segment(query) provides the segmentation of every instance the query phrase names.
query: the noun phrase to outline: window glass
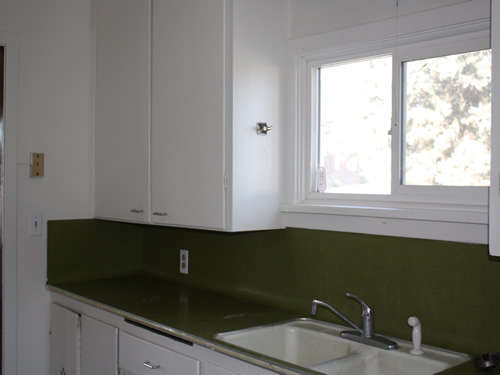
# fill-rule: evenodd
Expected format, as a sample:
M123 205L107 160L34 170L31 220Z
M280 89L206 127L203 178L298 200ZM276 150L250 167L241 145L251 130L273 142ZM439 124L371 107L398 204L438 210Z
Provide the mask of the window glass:
M326 180L325 192L336 193L367 194L389 194L391 186L391 140L388 132L391 126L392 102L392 56L384 56L321 67L318 72L318 121L319 127L318 166L324 169Z
M475 186L490 186L490 140L491 118L491 50L480 51L407 62L403 64L403 118L405 133L402 158L403 171L402 175L403 185Z

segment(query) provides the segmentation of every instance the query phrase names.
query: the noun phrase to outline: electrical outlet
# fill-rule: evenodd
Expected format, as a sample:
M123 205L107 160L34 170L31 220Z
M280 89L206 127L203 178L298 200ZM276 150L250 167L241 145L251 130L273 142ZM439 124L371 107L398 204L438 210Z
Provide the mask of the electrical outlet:
M187 274L188 274L188 261L189 259L188 254L188 250L185 250L181 249L180 252L180 273Z

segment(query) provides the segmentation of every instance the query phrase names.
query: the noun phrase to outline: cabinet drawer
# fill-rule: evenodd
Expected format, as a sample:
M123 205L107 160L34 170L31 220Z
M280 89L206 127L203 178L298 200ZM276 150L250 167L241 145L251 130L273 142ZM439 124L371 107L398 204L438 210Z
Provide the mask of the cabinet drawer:
M199 361L193 359L125 333L120 333L119 346L119 367L135 375L199 375L200 371L200 366Z

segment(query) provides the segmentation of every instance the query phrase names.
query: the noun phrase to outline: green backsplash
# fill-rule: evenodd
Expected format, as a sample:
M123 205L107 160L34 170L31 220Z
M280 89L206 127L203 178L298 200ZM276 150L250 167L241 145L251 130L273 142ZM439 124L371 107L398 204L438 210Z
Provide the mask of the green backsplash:
M497 320L500 307L497 289L500 285L500 263L497 258L489 258L487 246L437 241L298 229L254 232L228 233L115 223L98 220L50 221L48 249L49 253L48 272L49 282L69 281L81 278L111 277L117 274L143 271L157 276L287 310L309 317L312 299L320 299L333 305L356 322L361 310L357 303L345 297L346 292L357 294L375 311L375 332L407 340L411 340L411 329L406 323L409 316L418 316L422 323L423 343L473 354L500 350L500 325ZM179 274L179 249L189 249L189 275ZM329 311L319 310L318 319L342 323Z
M94 280L131 274L142 271L142 253L143 231L141 226L98 220L85 219L81 220L48 221L48 236L47 277L50 283L63 283L82 280Z

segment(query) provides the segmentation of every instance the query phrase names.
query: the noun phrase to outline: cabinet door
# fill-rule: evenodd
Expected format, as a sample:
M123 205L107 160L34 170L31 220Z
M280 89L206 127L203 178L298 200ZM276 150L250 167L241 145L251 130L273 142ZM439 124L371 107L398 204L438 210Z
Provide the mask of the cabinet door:
M118 341L118 332L117 328L111 326L88 317L82 315L81 320L81 360L80 375L94 375L98 374L107 375L116 375L118 367L118 357L117 353Z
M283 228L280 218L280 210L283 173L281 154L285 123L284 99L287 95L283 73L286 69L286 14L287 2L282 0L233 0L232 37L233 75L232 147L231 196L230 218L227 229L233 231L270 229ZM274 127L266 136L256 135L256 125L260 122L265 122Z
M224 229L225 194L224 187L225 166L224 161L225 150L224 145L225 95L227 81L225 77L225 14L226 0L153 0L152 65L152 152L151 221L157 223L218 229Z
M97 0L96 96L95 165L96 192L95 205L96 217L142 222L147 221L149 217L149 149L150 101L150 28L151 0Z
M50 353L50 375L78 375L80 367L80 353L79 349L80 345L80 315L74 312L55 304L51 304Z

